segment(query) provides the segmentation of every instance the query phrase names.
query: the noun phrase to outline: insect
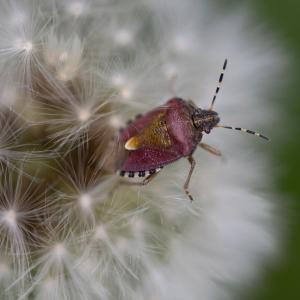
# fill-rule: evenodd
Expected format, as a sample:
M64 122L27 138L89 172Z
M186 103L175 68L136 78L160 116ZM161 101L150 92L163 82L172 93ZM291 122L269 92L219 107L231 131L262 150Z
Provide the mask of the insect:
M203 109L198 107L190 100L186 100L176 97L169 100L163 105L156 108L137 118L121 131L118 139L121 146L125 151L125 155L119 165L118 171L121 176L132 178L136 176L145 178L140 182L129 182L129 184L138 185L146 185L158 174L165 165L172 163L183 157L187 158L190 164L190 169L183 188L190 200L194 200L188 189L191 177L196 164L193 155L198 146L214 155L220 156L221 152L213 147L202 142L203 134L209 134L213 128L224 128L237 130L252 134L267 140L269 139L262 134L244 128L219 125L220 118L217 112L213 110L216 98L223 80L224 74L227 64L227 58L224 63L214 95L209 109Z

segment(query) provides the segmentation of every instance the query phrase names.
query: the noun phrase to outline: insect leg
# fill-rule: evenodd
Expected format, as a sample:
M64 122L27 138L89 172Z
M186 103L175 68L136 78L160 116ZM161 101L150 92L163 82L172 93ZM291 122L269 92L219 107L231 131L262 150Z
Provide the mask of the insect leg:
M203 149L214 155L218 156L222 156L222 153L217 149L209 145L204 143L200 143L199 146Z
M183 187L185 192L191 201L193 201L193 197L191 195L188 190L189 183L191 178L191 176L195 167L196 163L193 157L192 156L188 156L188 160L191 165L189 173L184 185L184 187Z
M147 184L151 181L152 181L155 176L156 178L156 175L160 172L156 172L156 173L151 174L146 177L140 184L142 185L146 185Z

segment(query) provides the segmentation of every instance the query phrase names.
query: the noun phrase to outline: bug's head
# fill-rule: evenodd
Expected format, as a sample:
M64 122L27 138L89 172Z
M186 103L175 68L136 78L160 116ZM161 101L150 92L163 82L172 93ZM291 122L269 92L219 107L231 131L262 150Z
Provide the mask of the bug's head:
M213 109L217 95L220 89L221 84L223 80L224 74L227 64L227 59L225 59L223 66L222 71L220 75L218 84L209 109L208 110L204 110L193 105L194 109L194 111L192 115L192 120L195 127L203 132L209 134L212 128L216 127L229 129L236 130L248 133L262 138L266 140L270 140L267 137L257 132L247 129L239 127L228 126L220 125L218 124L220 120L220 119L217 112L213 111Z
M199 108L197 108L192 116L192 119L194 126L202 132L209 134L213 127L214 127L219 123L220 119L217 112L210 110L206 110Z

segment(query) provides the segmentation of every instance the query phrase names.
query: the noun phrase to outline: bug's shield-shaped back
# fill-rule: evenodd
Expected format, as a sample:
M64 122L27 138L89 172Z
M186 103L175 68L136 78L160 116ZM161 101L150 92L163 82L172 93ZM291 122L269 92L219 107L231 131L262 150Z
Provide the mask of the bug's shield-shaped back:
M183 100L178 98L174 98L169 100L166 104L155 109L145 114L128 125L119 135L119 140L121 147L127 152L118 162L117 169L123 171L144 171L159 168L176 160L192 151L192 142L189 105Z

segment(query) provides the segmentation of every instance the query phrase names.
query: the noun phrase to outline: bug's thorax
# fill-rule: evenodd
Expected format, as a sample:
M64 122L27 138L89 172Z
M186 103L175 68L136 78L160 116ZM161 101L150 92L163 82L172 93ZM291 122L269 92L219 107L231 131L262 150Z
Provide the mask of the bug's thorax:
M196 108L198 109L195 109L192 115L192 119L194 127L201 131L201 132L210 133L211 129L217 125L220 121L220 117L219 117L217 112L210 110L204 110L200 108Z

